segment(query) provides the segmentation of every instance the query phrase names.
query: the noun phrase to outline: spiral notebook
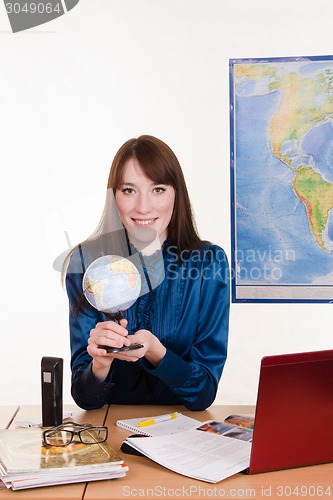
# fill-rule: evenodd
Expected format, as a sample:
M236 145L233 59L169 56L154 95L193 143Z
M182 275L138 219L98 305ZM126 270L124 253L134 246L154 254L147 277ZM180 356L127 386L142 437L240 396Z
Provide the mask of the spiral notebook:
M167 420L143 427L138 426L139 423L145 420L153 420L156 418L161 417L161 415L143 417L130 419L120 420L116 421L116 425L130 431L135 434L140 434L151 437L156 436L161 436L169 434L173 434L197 427L201 422L185 415L179 413L177 418Z

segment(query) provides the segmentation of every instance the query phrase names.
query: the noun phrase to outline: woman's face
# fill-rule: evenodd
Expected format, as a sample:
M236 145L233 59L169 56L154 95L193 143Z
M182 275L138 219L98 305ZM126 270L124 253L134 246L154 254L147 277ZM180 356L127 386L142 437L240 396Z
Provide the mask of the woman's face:
M158 237L161 245L167 237L168 227L173 211L175 199L175 192L173 187L169 185L157 184L146 176L140 166L136 159L130 159L125 163L122 182L116 191L116 201L121 220L129 234L134 236L138 241L152 241Z

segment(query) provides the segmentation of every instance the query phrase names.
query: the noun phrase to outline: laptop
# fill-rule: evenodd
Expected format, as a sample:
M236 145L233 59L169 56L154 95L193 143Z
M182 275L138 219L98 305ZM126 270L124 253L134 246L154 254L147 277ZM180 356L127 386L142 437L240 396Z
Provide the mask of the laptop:
M262 358L261 364L250 461L249 469L246 471L251 474L323 463L333 462L333 350L320 351L269 356Z

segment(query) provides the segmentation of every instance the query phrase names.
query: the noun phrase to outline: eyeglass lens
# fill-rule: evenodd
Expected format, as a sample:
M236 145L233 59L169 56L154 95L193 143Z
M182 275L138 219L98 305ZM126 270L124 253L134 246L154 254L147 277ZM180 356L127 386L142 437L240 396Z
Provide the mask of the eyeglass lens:
M49 433L45 433L44 437L46 444L53 446L65 446L73 442L75 436L78 436L79 440L84 444L91 444L100 443L106 441L108 434L106 427L91 427L93 428L83 429L79 431L72 431L64 429L60 429L53 431Z
M81 438L82 443L87 444L92 444L98 442L102 442L106 440L107 438L107 429L104 427L96 427L94 428L80 431L79 434L80 440Z

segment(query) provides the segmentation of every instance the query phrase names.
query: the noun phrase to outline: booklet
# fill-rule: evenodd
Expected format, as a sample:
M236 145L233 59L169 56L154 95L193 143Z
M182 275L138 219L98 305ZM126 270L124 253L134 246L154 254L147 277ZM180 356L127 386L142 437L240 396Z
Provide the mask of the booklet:
M253 428L253 417L231 415L222 422L212 421L207 421L193 428L175 434L149 437L142 439L128 437L125 442L138 451L161 465L180 474L204 481L215 483L227 478L245 469L249 466Z
M0 429L0 478L7 488L17 489L87 481L88 476L89 480L106 479L117 477L123 477L128 469L120 457L106 442L92 444L72 443L66 446L44 446L43 441L43 430L40 428Z
M174 434L180 432L199 426L201 422L178 412L175 412L170 414L143 417L121 420L117 420L116 425L128 430L135 434L139 434L147 436L158 436ZM148 422L148 425L139 426L144 422ZM173 414L175 418L172 418Z

